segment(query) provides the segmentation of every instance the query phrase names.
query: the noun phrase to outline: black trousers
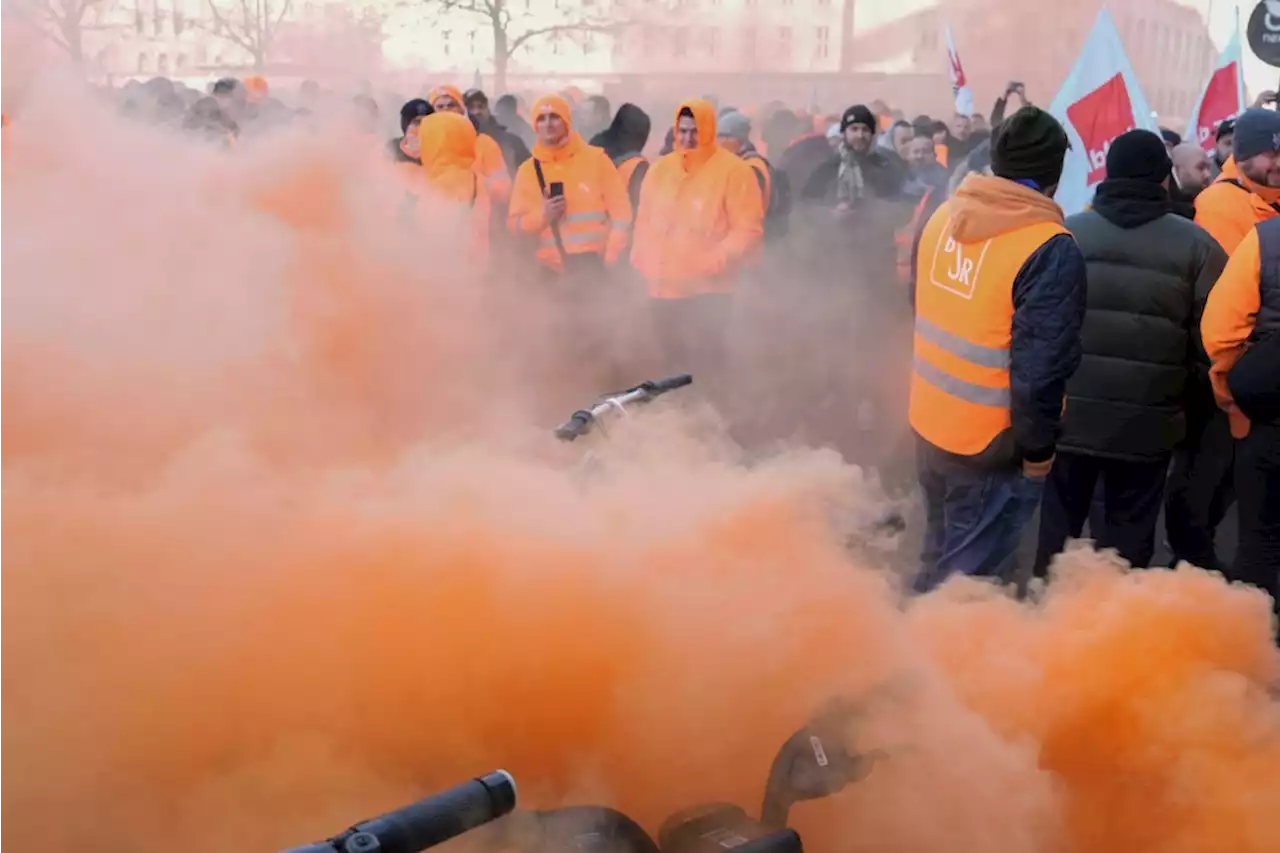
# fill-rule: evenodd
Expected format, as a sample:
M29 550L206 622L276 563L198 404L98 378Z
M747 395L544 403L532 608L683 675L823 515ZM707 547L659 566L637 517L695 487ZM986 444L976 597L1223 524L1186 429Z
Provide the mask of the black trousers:
M1175 561L1186 561L1206 569L1221 570L1226 568L1217 555L1215 547L1216 530L1235 499L1233 472L1236 449L1226 414L1216 408L1196 424L1189 418L1186 444L1174 451L1172 468L1169 472L1165 511L1166 536Z
M1236 491L1239 521L1239 543L1234 567L1226 573L1231 579L1253 584L1271 594L1275 603L1280 597L1280 424L1253 424L1248 435L1236 444Z
M1148 567L1154 553L1155 535L1169 463L1168 454L1150 461L1130 462L1067 452L1058 453L1048 478L1042 504L1035 573L1043 578L1053 556L1062 551L1067 539L1079 537L1090 514L1096 485L1101 481L1103 502L1101 529L1090 529L1098 548L1115 548L1125 560L1138 567Z

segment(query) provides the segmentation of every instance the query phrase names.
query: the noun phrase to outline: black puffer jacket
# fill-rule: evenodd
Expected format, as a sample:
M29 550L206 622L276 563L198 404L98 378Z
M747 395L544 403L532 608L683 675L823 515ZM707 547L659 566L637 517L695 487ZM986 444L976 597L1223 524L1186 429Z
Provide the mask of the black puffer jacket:
M1066 224L1086 258L1088 281L1087 309L1082 330L1083 361L1067 386L1067 403L1059 449L1130 461L1150 460L1172 450L1185 436L1187 410L1207 387L1207 365L1198 332L1204 302L1228 259L1218 243L1196 224L1173 214L1168 194L1158 185L1141 181L1108 180L1100 184L1091 210L1066 218Z

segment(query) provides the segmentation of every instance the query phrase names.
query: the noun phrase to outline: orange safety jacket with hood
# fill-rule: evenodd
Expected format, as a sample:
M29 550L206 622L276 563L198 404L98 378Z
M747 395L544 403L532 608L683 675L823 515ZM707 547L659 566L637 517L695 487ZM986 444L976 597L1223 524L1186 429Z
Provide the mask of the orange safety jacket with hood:
M674 125L678 125L680 112L688 110L694 118L699 139L694 150L677 150L660 158L650 169L642 187L631 255L632 265L645 278L651 299L680 299L706 294L732 292L739 271L763 237L764 203L755 172L746 161L717 145L715 109L703 99L683 102L675 112Z
M1066 381L1080 362L1079 330L1084 311L1084 259L1065 227L1061 210L1050 198L1001 178L971 173L952 198L938 208L923 229L917 259L913 372L910 389L909 424L929 444L951 454L994 466L1036 454L1048 460L1056 442Z
M588 145L573 128L570 104L562 97L552 94L535 101L532 113L534 119L543 114L558 115L569 130L565 143L557 147L549 147L539 140L532 149L532 157L520 165L515 179L508 216L508 228L515 234L536 235L538 239L536 257L543 266L559 271L564 270L560 244L566 256L594 254L602 257L606 265L614 265L626 247L632 221L632 213L626 185L608 155L600 148ZM553 183L562 183L566 202L565 215L559 222L560 246L544 214L543 204ZM542 182L537 176L541 166Z
M470 120L454 113L438 112L423 119L417 129L420 145L420 156L425 189L432 205L451 206L468 212L470 240L470 259L475 267L487 268L488 262L491 206L487 188L478 168L476 151L478 135Z
M502 205L507 203L510 198L512 190L512 182L500 147L496 141L489 136L481 134L477 139L476 147L477 155L477 167L486 184L490 198L494 204ZM427 99L433 106L440 96L447 96L456 102L460 108L465 109L462 91L454 86L445 84L436 86L429 90Z
M1232 156L1227 160L1219 177L1195 198L1195 222L1215 238L1228 254L1233 253L1242 240L1259 223L1280 214L1280 190L1258 185L1241 172Z

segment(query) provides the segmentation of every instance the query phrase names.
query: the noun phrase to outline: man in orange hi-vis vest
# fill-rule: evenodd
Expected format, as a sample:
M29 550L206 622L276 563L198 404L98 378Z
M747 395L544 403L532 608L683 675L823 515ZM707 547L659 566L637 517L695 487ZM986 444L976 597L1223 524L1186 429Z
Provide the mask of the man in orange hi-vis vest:
M919 439L919 477L926 502L926 528L921 569L913 588L926 592L954 573L1009 578L1023 530L1035 511L1054 458L1066 383L1081 361L1080 331L1085 311L1086 268L1083 255L1063 224L1063 211L1051 200L1061 175L1069 139L1059 122L1038 108L1024 108L1006 121L992 143L992 175L971 174L929 220L922 234L917 258L914 351L909 410L909 423Z

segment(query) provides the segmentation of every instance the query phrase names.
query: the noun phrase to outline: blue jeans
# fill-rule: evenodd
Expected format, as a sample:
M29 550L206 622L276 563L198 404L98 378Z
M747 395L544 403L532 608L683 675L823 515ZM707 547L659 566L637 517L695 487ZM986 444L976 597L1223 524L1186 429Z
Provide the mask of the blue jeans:
M957 571L967 575L994 577L1006 582L1012 580L1016 554L1024 529L1034 514L1043 493L1044 481L1029 479L1017 468L986 471L939 463L921 453L919 465L919 480L926 501L926 524L920 571L912 585L916 593L929 592Z

